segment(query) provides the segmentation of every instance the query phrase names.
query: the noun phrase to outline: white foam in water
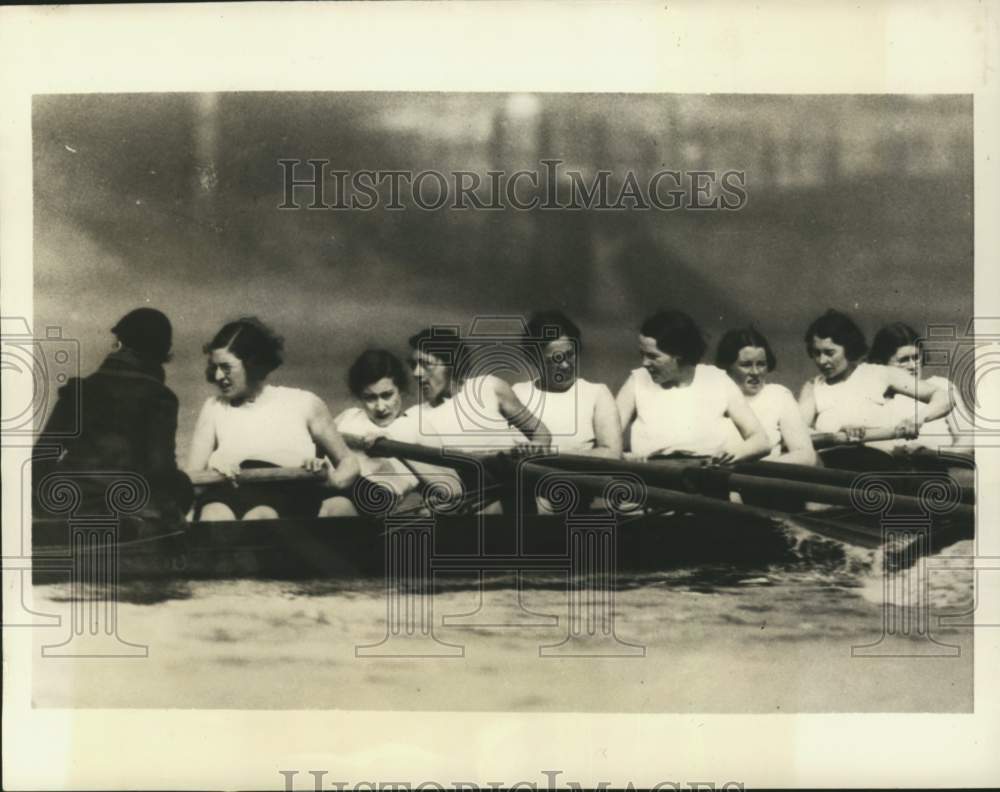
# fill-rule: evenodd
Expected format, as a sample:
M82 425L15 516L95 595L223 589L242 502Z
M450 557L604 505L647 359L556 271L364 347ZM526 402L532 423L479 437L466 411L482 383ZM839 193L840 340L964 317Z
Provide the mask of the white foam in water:
M880 551L858 547L852 544L821 536L801 525L791 515L777 520L785 531L791 543L791 552L798 561L823 564L825 571L853 575L867 575L874 569L880 569L882 564Z
M916 562L915 566L895 571L885 570L883 553L878 551L868 574L862 576L860 594L867 601L899 607L928 607L936 611L957 613L969 610L973 605L974 583L973 573L968 567L967 558L975 554L974 542L970 540L957 543Z

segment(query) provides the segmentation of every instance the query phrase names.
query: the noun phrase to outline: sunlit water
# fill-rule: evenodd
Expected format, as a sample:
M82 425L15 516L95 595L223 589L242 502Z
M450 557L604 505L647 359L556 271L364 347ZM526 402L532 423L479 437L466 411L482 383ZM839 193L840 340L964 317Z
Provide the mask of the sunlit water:
M614 639L585 647L569 645L566 579L527 576L519 605L512 579L492 578L484 593L465 582L442 576L432 602L435 641L425 657L358 656L357 647L376 646L384 653L412 651L413 643L387 644L387 598L379 581L231 581L123 585L118 613L120 637L149 647L148 658L39 658L35 663L34 703L40 707L269 708L671 712L734 712L971 711L973 699L972 630L940 619L968 612L973 604L972 573L947 564L973 552L967 541L930 560L925 612L930 633L919 628L918 611L910 606L884 607L884 591L899 591L899 577L884 581L875 553L852 550L818 565L803 559L765 568L698 567L620 578L614 602ZM68 615L67 586L36 586L35 606L38 611ZM59 627L36 631L39 645L60 642ZM551 656L559 644L581 656Z

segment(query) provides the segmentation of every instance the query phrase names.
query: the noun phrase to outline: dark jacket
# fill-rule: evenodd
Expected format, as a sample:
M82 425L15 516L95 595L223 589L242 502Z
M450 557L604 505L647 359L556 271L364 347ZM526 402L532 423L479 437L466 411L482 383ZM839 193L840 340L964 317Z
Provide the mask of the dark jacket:
M57 471L62 473L83 472L98 473L133 472L145 477L151 489L151 504L156 510L185 511L191 503L190 482L177 468L175 453L178 401L174 393L165 385L163 367L145 365L126 349L108 356L96 372L87 377L70 379L60 390L58 400L37 442L33 473L36 488L46 473ZM86 497L103 500L105 488L111 479L81 475L77 479L86 492ZM42 458L45 452L62 445L62 453L56 458ZM66 438L78 423L80 428L75 437Z

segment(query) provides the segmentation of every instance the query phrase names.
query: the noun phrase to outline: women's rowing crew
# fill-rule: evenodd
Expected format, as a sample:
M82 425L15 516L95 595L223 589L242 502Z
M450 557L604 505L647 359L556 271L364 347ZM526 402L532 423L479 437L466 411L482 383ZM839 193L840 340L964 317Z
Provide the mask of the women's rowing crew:
M326 487L263 489L217 486L202 498L201 520L318 514L355 514L363 487L386 487L397 497L436 481L449 486L456 479L451 470L427 464L370 458L362 449L376 436L468 453L524 448L613 458L696 457L719 463L766 457L771 461L816 464L815 433L839 432L860 441L874 429L891 429L885 448L897 447L901 438L936 446L956 436L950 383L939 377L921 379L917 333L904 324L891 324L879 330L870 355L863 333L848 316L830 309L809 326L804 341L819 373L802 387L797 406L787 388L766 381L776 361L768 340L754 328L727 331L719 343L714 367L701 362L707 346L695 321L680 310L659 311L641 324L637 340L641 366L631 372L615 399L606 385L581 377L582 333L562 311L548 310L531 317L522 351L538 351L534 374L512 386L497 374L510 368L510 357L447 329L426 329L409 338L411 368L419 388L418 403L403 410L408 375L399 359L385 350L366 350L348 373L349 390L359 403L333 419L323 400L309 391L268 384L268 375L282 363L283 341L256 317L226 323L205 347L207 379L218 391L203 404L191 442L188 470L218 470L236 485L240 469L259 466L302 467L326 474ZM177 408L173 394L163 386L162 364L170 357L170 323L160 312L140 308L114 326L120 348L81 386L93 384L93 402L108 409L87 408L82 435L62 458L46 463L43 446L35 447L36 482L54 465L77 472L107 469L113 455L118 470L134 470L154 480L154 495L163 514L186 506L183 477L171 463ZM71 396L62 393L42 438L58 433L69 418ZM340 432L357 440L358 450L349 450ZM152 416L144 427L136 418L144 413Z

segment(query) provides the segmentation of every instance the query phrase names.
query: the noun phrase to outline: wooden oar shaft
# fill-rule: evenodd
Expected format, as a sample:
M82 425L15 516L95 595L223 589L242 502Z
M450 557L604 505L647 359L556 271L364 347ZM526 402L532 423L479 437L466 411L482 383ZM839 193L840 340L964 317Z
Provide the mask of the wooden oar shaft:
M836 523L808 516L792 515L780 511L713 498L654 486L643 489L644 506L669 509L685 512L714 514L730 518L737 517L796 523L816 533L841 541L845 541L871 548L878 547L882 542L881 529L867 526ZM543 464L528 462L521 467L530 480L565 472L572 482L583 490L598 494L619 481L613 474L591 473L575 476L571 472L558 470Z
M673 489L692 490L696 488L690 478L691 472L701 467L701 461L671 460L660 460L645 462L610 459L583 455L558 453L560 454L541 458L537 462L546 466L581 472L611 474L619 472L636 474L649 484Z
M490 452L478 451L467 451L459 449L442 448L402 442L383 437L376 440L365 452L372 457L394 457L457 470L478 468L479 464L476 460L483 460L498 456L499 450ZM359 442L364 449L364 441L351 436L347 443Z
M784 480L741 474L732 474L727 481L731 489L742 494L751 494L755 493L784 496L797 496L805 500L841 506L856 506L851 489L821 484ZM927 512L926 506L920 498L905 494L893 493L892 508L900 508L920 514ZM974 507L968 504L956 503L951 507L949 514L971 520L974 516Z
M825 433L814 433L811 437L814 448L818 450L840 445L860 445L871 442L892 440L900 438L895 428L871 428L865 430L865 434L862 440L851 440L845 431Z
M859 475L855 473L817 469L773 463L754 463L739 467L735 470L728 468L706 468L697 463L669 460L645 462L618 461L585 456L560 454L559 456L540 460L541 465L595 473L618 471L637 474L649 485L695 493L707 490L718 492L736 491L799 497L804 500L837 505L852 506L851 489ZM894 495L894 503L901 508L922 511L920 501L909 490ZM778 476L780 468L791 468L793 473L818 471L817 480L800 480ZM955 507L954 514L971 518L974 508L966 502ZM758 472L764 469L771 475L749 475L741 470ZM914 477L914 487L921 483L920 478ZM832 474L825 482L822 474ZM961 499L966 500L965 489Z
M325 471L312 472L302 468L292 468L278 467L276 468L252 468L240 471L236 482L240 484L272 484L294 482L321 482L327 480ZM214 470L204 470L189 474L193 485L198 489L225 483L230 480Z
M732 467L736 473L769 478L778 481L793 481L847 488L853 487L862 473L828 468L762 461L754 462L738 463ZM923 475L918 474L909 478L897 477L892 483L893 488L905 495L916 495L925 482L933 479L933 474ZM961 502L971 504L975 502L974 488L956 482L961 492L960 498Z

